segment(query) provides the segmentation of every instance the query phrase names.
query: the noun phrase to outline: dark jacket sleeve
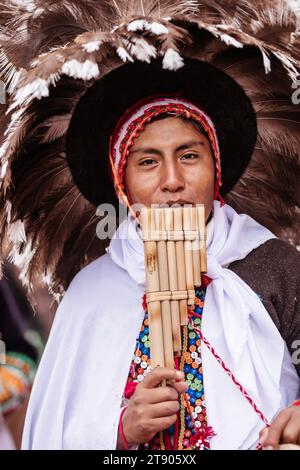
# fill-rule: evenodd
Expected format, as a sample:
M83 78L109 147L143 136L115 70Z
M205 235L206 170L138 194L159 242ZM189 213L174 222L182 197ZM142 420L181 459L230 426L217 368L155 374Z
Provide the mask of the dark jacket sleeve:
M264 305L278 329L281 335L286 342L292 356L293 362L300 377L300 252L288 243L278 239L273 239L268 241L253 251L243 260L236 261L228 267L242 278L261 298Z

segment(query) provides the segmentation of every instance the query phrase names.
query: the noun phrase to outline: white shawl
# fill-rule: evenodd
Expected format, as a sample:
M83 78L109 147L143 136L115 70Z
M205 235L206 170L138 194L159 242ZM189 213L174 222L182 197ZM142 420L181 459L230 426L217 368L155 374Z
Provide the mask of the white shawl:
M129 216L120 226L111 242L107 253L82 270L73 280L57 312L52 330L36 377L29 405L23 436L23 449L114 449L116 445L119 410L136 342L144 316L142 298L145 291L145 278L143 244L138 232L130 222ZM249 252L275 236L247 215L239 215L228 205L221 207L219 202L214 201L214 215L207 227L208 276L213 279L207 289L203 313L202 332L253 399L258 407L270 421L281 407L287 406L296 398L299 391L299 380L284 342L257 294L241 279L226 267L234 261L245 258ZM211 441L212 449L246 449L255 445L259 431L265 425L207 348L202 344L203 373L208 422L217 434Z

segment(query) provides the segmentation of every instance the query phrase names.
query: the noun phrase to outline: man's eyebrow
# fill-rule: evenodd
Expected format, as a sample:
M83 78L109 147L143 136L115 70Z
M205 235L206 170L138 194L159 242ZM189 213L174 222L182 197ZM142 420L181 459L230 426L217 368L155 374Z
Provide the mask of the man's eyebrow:
M196 140L198 141L193 140L182 144L175 149L176 153L177 152L188 149L193 146L199 145L204 146L204 141L202 141ZM141 147L130 151L131 154L136 153L156 154L161 154L161 151L157 149L149 147Z

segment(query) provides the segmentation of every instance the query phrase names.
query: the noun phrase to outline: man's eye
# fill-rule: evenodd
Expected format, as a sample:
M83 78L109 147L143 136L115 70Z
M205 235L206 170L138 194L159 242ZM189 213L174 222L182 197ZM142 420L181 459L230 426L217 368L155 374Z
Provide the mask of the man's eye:
M186 153L188 154L184 154L181 158L186 159L196 159L197 157L197 155L193 153Z
M149 165L153 163L156 163L156 161L152 159L147 159L139 163L140 166L144 166Z

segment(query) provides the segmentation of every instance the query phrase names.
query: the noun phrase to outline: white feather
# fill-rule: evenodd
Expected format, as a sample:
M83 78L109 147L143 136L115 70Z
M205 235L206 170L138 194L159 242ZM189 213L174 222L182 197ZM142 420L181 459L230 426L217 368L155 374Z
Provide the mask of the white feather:
M7 93L12 94L15 89L16 86L19 79L20 73L20 71L13 65L11 61L6 54L4 50L0 50L0 68L2 77L5 83Z
M286 0L289 6L294 12L300 22L300 1L298 0Z
M7 223L10 224L11 218L11 213L12 205L10 201L8 200L7 199L5 206L6 215L7 219Z
M15 131L18 126L19 128L20 123L20 119L25 109L21 108L20 109L12 114L11 119L11 120L8 127L7 128L4 133L4 136L8 136L11 133Z
M127 29L129 32L144 31L144 30L149 31L156 35L167 34L168 34L169 30L163 25L160 23L155 21L151 23L150 23L145 20L134 20L128 24Z
M8 165L8 161L5 161L1 166L0 180L3 180L5 178L7 170Z
M52 277L52 273L47 272L46 275L44 272L42 275L42 282L50 287L53 282Z
M16 249L15 252L18 255L14 256L12 262L17 266L20 272L19 277L24 287L29 291L33 290L33 285L30 281L29 283L28 272L29 265L31 261L31 260L35 253L35 251L36 250L32 251L29 243L27 246L26 244L26 251L21 255L18 254Z
M130 55L126 50L124 47L118 47L117 49L117 53L119 57L120 57L123 62L128 62L126 61L134 62L133 58Z
M148 23L144 20L135 20L131 22L127 25L127 30L130 32L142 31L145 29L145 25Z
M63 292L59 293L51 292L51 291L50 289L50 293L54 299L57 304L61 304L60 303L65 293L64 289ZM49 285L48 287L50 287Z
M149 24L149 29L153 34L158 35L168 34L169 32L168 28L163 25L162 24L157 22L152 22L154 23Z
M22 87L17 91L14 102L11 108L12 109L23 104L29 100L35 98L39 99L49 96L49 84L50 86L49 80L38 78L32 82Z
M24 224L20 219L15 222L9 225L8 232L8 236L11 241L16 244L26 242L27 238L26 240L25 228Z
M216 26L213 26L207 25L203 23L198 22L198 25L199 29L204 29L208 31L216 37L221 39L226 45L231 46L238 48L243 48L243 43L242 43L231 36L229 34L221 32L230 29L231 25L226 25L220 24Z
M265 50L261 48L261 52L263 57L263 61L265 72L266 74L270 73L271 69L271 63L269 55Z
M243 44L239 41L227 34L223 33L220 36L221 40L227 44L225 45L232 46L233 46L237 48L243 48Z
M97 40L93 41L91 41L87 43L82 46L85 51L89 53L95 52L98 51L102 42L103 41Z
M12 2L14 5L24 9L31 13L32 12L36 9L36 5L34 1L30 0L12 0Z
M31 242L27 242L25 246L24 252L20 254L18 248L18 244L13 248L8 258L11 262L17 266L20 270L21 271L20 278L24 284L28 285L28 282L26 278L26 275L28 268L30 262L35 253L36 249L32 249L32 245Z
M45 9L44 11L44 8L38 7L40 8L36 8L34 9L32 17L35 19L37 18L44 13Z
M36 78L33 82L29 83L23 87L17 92L16 97L16 101L18 101L20 105L21 104L25 102L30 96L34 96L34 97L39 99L41 98L49 95L49 85L48 81L43 79L44 78Z
M19 70L16 70L12 76L10 81L9 82L9 86L7 87L7 91L10 95L14 92L17 87L18 83L21 73Z
M199 29L204 29L208 31L216 37L219 37L220 33L216 27L214 26L207 25L202 23L201 25L199 22Z
M183 67L184 65L184 61L182 57L180 56L178 52L171 48L169 48L166 52L163 59L163 69L172 70L170 71L175 71Z
M292 61L288 56L284 54L279 51L273 51L274 55L279 59L284 67L288 72L288 74L294 83L296 83L298 78L299 78L299 72L295 66Z
M7 150L8 146L8 142L6 141L1 145L0 150L0 161L2 160ZM2 163L3 165L3 162Z
M150 63L151 59L152 58L156 58L157 54L156 48L148 43L148 42L141 38L132 38L132 43L127 43L131 49L131 53L139 60L145 62Z
M11 106L7 109L6 114L8 114L17 107L18 107L24 104L27 105L34 99L40 99L49 96L49 89L50 85L55 86L60 77L60 73L54 73L49 76L47 80L39 78L36 79L32 82L22 87L18 90L16 94L13 102Z
M24 287L25 288L29 291L31 291L33 287L32 283L30 283L27 277L27 271L23 270L21 270L19 275L19 279Z
M86 60L85 62L81 63L75 59L71 59L64 64L62 68L62 72L67 75L76 79L89 80L93 78L97 78L100 73L98 65L94 62L90 60Z

